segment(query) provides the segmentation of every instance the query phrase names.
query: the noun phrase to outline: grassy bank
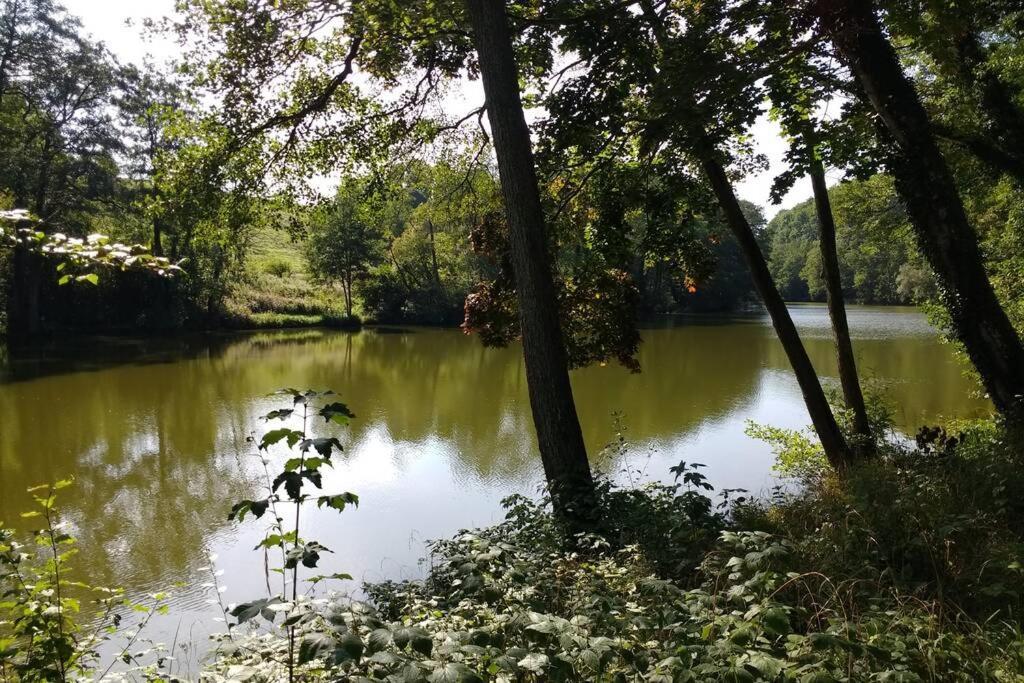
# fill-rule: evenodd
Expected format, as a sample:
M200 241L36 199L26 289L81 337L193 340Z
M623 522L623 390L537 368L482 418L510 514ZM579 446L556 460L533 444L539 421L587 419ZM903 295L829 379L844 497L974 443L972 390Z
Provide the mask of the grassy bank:
M238 329L266 329L296 327L331 327L347 329L360 327L358 316L347 317L341 293L328 286L315 282L310 275L299 244L293 241L285 230L263 226L255 233L242 280L230 288L225 299L222 320L223 326Z

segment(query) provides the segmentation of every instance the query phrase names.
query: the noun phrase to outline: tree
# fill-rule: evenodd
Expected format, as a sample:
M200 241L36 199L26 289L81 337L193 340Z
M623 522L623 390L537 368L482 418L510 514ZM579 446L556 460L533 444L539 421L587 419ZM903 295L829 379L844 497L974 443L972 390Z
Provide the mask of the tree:
M167 160L163 157L173 153L176 143L168 134L169 123L174 111L183 109L186 103L186 92L149 64L142 69L133 66L123 69L119 75L121 93L117 103L126 135L124 144L125 172L139 186L133 189L139 197L140 211L151 224L151 248L154 255L163 255L164 232L167 228L166 213L168 198L162 197L157 179L160 164Z
M8 0L3 3L0 18L0 145L5 151L0 161L0 186L9 191L15 207L29 210L49 225L60 225L67 233L83 226L97 199L108 192L116 180L116 165L112 156L118 145L110 119L110 105L114 82L111 60L104 48L81 37L79 21L67 15L61 6L47 0ZM13 256L11 329L21 335L32 335L40 331L40 291L43 265L37 255L18 247Z
M510 252L519 308L519 316L531 407L544 469L558 513L578 527L593 525L594 484L569 381L568 363L549 260L549 250L529 131L524 116L512 38L503 0L465 0L486 97L487 116L491 126L508 223Z
M861 92L880 117L884 134L894 147L890 166L899 192L906 205L921 249L935 272L954 336L962 343L998 411L1016 421L1024 419L1024 345L999 302L985 270L976 234L968 221L959 191L934 135L931 122L879 22L873 2L844 0L815 6L819 23L853 73Z
M340 283L344 295L346 314L351 318L353 309L353 284L382 259L382 234L372 223L365 206L360 203L360 196L365 190L365 184L350 181L340 187L333 201L314 212L310 227L310 233L306 248L307 259L312 273L325 281Z
M998 172L1011 174L1019 183L1024 181L1024 109L1018 102L1024 87L1020 71L1009 66L1019 61L1021 50L1018 31L1019 7L1014 2L971 0L953 3L930 0L886 0L880 5L885 12L886 28L902 43L909 43L915 53L913 59L921 73L916 79L923 99L930 108L936 135L960 146Z
M550 107L559 124L551 131L564 137L566 145L582 147L581 156L597 152L583 145L601 139L595 131L607 131L612 140L638 140L641 151L649 158L667 157L680 166L698 168L733 234L793 368L813 424L831 464L843 469L852 457L787 308L772 279L757 238L732 187L728 165L742 156L731 152L732 143L752 124L760 97L756 68L742 48L752 28L747 15L735 16L730 2L713 2L690 6L640 0L636 3L596 2L580 7L571 3L555 3L558 15L565 18L561 25L561 49L577 56L587 68L580 77L565 79L566 83L551 99Z
M857 450L862 452L871 447L872 435L850 335L838 253L835 221L826 182L824 156L827 147L823 144L820 126L816 120L816 109L827 102L831 89L820 85L838 79L827 64L790 47L798 40L784 12L771 12L766 23L776 30L767 31L762 43L769 73L767 84L776 116L790 140L790 150L787 157L790 167L773 189L773 197L777 202L797 172L805 172L811 181L817 220L821 272L825 287L827 305L835 342L838 371L844 399L853 416L853 428L858 438Z
M863 304L923 304L935 297L929 267L917 250L909 220L897 194L890 176L880 173L865 180L846 180L829 188L829 199L836 226L838 256L842 266L842 286L847 299ZM795 301L824 300L825 293L817 242L818 228L814 198L777 214L767 227L770 266L778 281L794 277L791 292Z

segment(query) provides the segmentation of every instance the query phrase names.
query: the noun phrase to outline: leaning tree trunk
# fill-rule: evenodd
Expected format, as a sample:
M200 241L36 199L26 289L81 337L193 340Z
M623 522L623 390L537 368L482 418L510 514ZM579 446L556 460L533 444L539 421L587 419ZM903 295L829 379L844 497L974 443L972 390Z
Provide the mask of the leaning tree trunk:
M776 287L760 247L723 168L710 145L704 144L697 151L701 164L722 209L726 219L740 246L755 285L770 316L775 330L794 371L813 425L829 463L835 470L844 470L850 463L853 456L836 421L818 378L783 299Z
M511 35L503 0L466 0L486 98L486 108L496 154L509 230L510 252L517 292L527 384L542 462L557 513L579 529L592 524L594 485L570 384L567 359L550 263L549 250L530 137L523 110Z
M692 150L697 157L729 225L742 251L753 281L770 316L777 335L789 360L801 390L808 413L830 465L837 470L845 470L852 460L852 454L836 421L819 380L782 297L775 284L755 235L740 205L713 143L708 138L706 131L698 124L693 128L696 135ZM651 0L641 0L641 10L650 24L659 45L665 50L669 44L668 31L663 18L657 12ZM694 115L692 111L680 111L680 121L686 121Z
M911 82L903 72L894 49L882 31L872 2L865 0L842 0L819 5L822 23L897 147L892 169L898 191L907 208L920 247L935 272L956 338L963 344L997 410L1016 423L1024 418L1024 345L999 302L986 273L976 234L970 225L953 177L937 144L928 117Z
M827 303L836 345L838 371L845 401L848 407L853 413L854 430L862 443L856 445L859 451L870 447L871 431L859 378L848 324L836 244L836 229L823 166L817 157L811 158L809 173L811 179L819 228L819 242L822 259L822 273L825 284ZM808 145L814 155L814 145Z

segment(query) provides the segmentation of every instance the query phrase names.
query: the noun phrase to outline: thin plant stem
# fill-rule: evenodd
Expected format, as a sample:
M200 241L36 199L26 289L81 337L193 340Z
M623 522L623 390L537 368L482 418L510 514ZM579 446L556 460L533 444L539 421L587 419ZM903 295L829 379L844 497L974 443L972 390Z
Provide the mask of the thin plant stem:
M300 478L298 496L295 501L295 511L294 526L295 536L293 544L293 548L297 549L300 543L299 533L302 496L302 483ZM288 666L290 683L294 681L294 665L295 625L291 625L288 632L289 646L289 653ZM296 561L292 574L292 601L293 609L297 607L298 574L298 561ZM303 440L307 439L308 404L303 402L303 412L302 435ZM303 471L305 451L300 448L300 454L299 473Z
M60 565L60 554L54 532L54 524L50 504L56 491L51 487L48 493L47 503L43 506L47 528L46 529L53 557L53 571L56 602L58 635L61 641L65 640L65 634L63 620L64 616L62 599ZM67 681L67 663L58 654L57 661L61 681Z

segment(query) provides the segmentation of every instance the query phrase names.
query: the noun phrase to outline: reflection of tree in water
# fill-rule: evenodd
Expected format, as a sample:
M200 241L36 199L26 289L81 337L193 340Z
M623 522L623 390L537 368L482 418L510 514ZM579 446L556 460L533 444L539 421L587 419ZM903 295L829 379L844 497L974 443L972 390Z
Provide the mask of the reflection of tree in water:
M226 527L224 508L253 489L251 447L244 439L274 402L266 393L284 386L336 389L357 414L349 440L356 445L384 432L394 447L382 452L395 472L406 472L430 444L439 444L456 489L467 480L514 486L539 474L520 349L483 349L477 340L455 331L429 329L389 334L311 331L189 337L179 340L109 341L15 353L7 371L0 371L0 519L12 520L29 504L24 487L74 474L79 481L63 504L78 526L87 581L165 584L181 577L204 551L204 539ZM624 412L630 438L638 442L674 440L729 414L748 412L767 369L789 373L785 357L767 325L732 323L646 330L640 358L644 371L636 376L616 366L586 368L572 377L586 442L594 455L613 438L612 412ZM890 393L912 418L984 409L984 403L966 398L973 385L961 376L948 349L935 338L856 340L858 358L867 375L900 379ZM834 372L831 341L810 339L807 348L816 367L825 375Z
M0 410L7 416L0 434L0 519L14 519L29 503L24 487L74 474L78 483L61 498L61 508L75 524L83 554L77 562L88 582L135 584L136 579L179 579L202 553L204 537L224 524L224 504L252 485L235 458L235 444L242 442L255 417L252 405L226 400L233 377L211 368L198 372L194 363L175 365L123 366L100 373L88 372L49 376L0 387Z
M855 338L853 342L859 371L866 386L879 388L893 409L896 426L911 433L923 424L945 417L980 417L991 413L991 404L981 397L981 388L978 382L964 374L964 367L948 347L935 336L915 334L894 339L878 338ZM805 345L813 364L825 384L838 383L834 348L830 338L805 338ZM788 372L788 361L779 344L769 344L766 360L771 368Z

